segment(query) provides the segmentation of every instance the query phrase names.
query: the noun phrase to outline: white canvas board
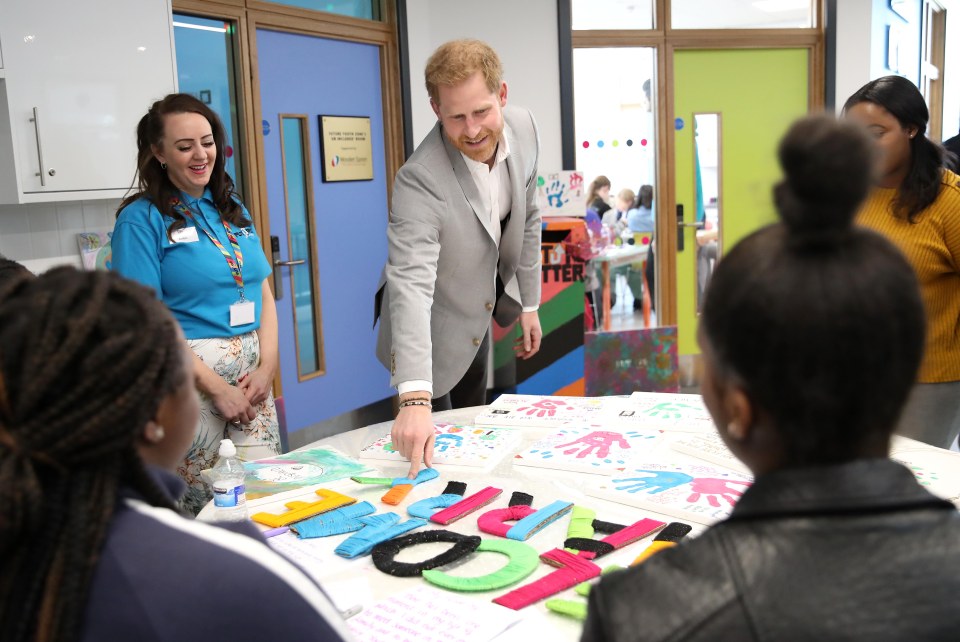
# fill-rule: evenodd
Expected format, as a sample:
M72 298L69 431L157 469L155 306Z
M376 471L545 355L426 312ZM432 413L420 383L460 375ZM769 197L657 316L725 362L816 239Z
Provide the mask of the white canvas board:
M499 397L482 412L478 414L474 422L476 426L531 427L556 427L572 425L586 425L595 423L607 399L596 397L574 397L504 394Z
M625 430L606 430L595 427L567 427L559 429L515 456L514 465L607 475L616 474L634 462L647 458L659 440L662 433L655 431Z
M433 464L446 464L486 468L491 468L514 450L520 442L521 434L518 430L507 428L481 427L462 424L438 423L434 425L435 433ZM359 451L359 458L364 459L394 461L399 463L408 461L393 448L391 435L388 433Z
M586 491L588 495L666 515L681 520L687 520L708 525L726 518L751 482L751 478L732 471L712 466L695 464L659 464L647 463L632 466L623 472L608 478L603 478L588 484Z
M716 431L693 434L684 434L679 436L671 442L671 449L703 460L747 475L751 474L749 470L727 447Z

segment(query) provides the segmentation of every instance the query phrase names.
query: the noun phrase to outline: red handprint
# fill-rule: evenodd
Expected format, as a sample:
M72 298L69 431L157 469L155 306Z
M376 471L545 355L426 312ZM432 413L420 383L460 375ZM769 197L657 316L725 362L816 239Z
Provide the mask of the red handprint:
M722 498L732 506L736 504L745 489L749 486L750 482L718 478L695 478L691 483L692 492L687 501L692 504L698 502L702 494L710 506L719 508L721 505L718 498ZM742 487L740 488L733 488L730 483Z
M517 408L517 412L526 411L527 416L547 417L551 417L555 415L558 408L568 405L564 402L559 400L552 400L547 399L532 403L527 406Z
M585 447L577 456L577 458L584 458L595 451L597 457L602 459L607 457L611 446L616 442L621 448L630 449L629 443L625 440L623 436L617 433L604 431L595 431L584 436L569 443L555 446L556 449L572 446L569 450L564 451L565 454L572 454L577 451L578 444Z

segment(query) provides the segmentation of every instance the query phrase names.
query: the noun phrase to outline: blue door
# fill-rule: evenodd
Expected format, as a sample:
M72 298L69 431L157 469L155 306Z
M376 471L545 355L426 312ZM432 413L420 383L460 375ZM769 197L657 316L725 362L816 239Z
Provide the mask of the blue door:
M274 288L277 298L282 396L285 402L288 433L294 433L322 421L391 397L388 373L375 358L375 334L372 330L373 295L386 254L387 197L381 88L380 50L377 46L260 29L257 33L257 51L269 220L275 261ZM323 182L320 117L369 117L373 180ZM333 170L342 160L339 156L326 160Z

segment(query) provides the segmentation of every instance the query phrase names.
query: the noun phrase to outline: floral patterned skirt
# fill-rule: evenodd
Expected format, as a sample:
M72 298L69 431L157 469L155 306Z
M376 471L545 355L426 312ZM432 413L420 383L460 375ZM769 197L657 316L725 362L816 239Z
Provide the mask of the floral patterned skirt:
M272 393L259 405L257 417L247 425L235 425L224 418L207 395L200 391L200 420L190 449L178 472L189 488L180 503L181 508L191 514L197 514L212 497L212 492L201 478L201 471L212 467L217 461L220 439L229 438L236 444L238 458L245 461L278 455L281 450L277 413ZM189 347L204 363L230 384L236 386L240 378L256 369L260 361L260 347L258 334L253 331L234 337L187 340Z

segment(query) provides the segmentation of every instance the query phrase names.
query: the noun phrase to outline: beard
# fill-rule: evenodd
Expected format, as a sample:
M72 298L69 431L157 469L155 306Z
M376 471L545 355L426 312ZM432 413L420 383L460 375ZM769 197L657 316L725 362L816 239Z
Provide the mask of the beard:
M498 142L503 130L502 127L496 131L484 127L477 136L472 138L464 136L460 137L456 140L451 141L457 149L469 158L478 162L487 162L493 157L496 151ZM479 147L473 145L469 145L467 141L472 140L480 140L486 138L483 145Z

